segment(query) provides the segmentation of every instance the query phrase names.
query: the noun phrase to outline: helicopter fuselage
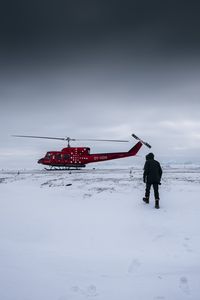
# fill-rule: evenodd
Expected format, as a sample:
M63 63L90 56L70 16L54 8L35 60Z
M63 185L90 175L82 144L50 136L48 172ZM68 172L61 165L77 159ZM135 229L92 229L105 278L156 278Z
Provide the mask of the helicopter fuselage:
M64 148L60 151L51 151L47 152L45 156L37 161L39 162L37 163L41 164L54 167L85 167L86 164L91 163L103 161L116 159L128 157L136 155L137 153L140 149L143 143L139 141L138 143L127 152L104 153L102 153L90 154L90 148L86 147L70 147Z

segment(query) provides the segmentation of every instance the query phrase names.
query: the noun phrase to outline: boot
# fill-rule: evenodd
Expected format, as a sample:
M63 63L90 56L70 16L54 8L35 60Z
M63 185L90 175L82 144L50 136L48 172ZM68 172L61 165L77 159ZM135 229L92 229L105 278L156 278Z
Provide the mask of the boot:
M161 208L159 206L159 199L155 199L155 208L157 209Z
M149 198L144 197L143 200L145 203L149 204Z

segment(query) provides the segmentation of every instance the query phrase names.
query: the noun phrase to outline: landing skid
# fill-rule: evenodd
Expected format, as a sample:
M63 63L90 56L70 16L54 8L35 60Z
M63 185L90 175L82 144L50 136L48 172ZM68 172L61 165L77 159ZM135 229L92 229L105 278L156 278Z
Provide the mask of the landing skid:
M79 167L81 166L77 167L57 167L43 168L47 171L63 171L76 170L80 170L84 167Z

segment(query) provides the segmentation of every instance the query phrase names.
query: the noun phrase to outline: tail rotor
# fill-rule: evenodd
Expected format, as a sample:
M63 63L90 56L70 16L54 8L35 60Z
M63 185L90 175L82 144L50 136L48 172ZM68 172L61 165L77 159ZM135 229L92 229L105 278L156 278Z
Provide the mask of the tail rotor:
M149 148L151 148L151 145L146 142L145 142L138 137L134 134L132 134L132 138L133 137L137 140L141 142L143 144Z

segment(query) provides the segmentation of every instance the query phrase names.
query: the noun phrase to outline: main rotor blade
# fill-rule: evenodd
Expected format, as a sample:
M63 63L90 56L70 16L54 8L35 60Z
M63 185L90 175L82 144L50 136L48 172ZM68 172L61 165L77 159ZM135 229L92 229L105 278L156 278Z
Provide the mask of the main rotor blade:
M66 140L66 138L62 138L50 137L37 136L33 136L19 135L13 135L11 136L17 137L32 138L47 139L62 140Z
M109 140L104 139L106 140L102 139L74 139L77 141L97 141L112 142L130 142L127 140L111 140L113 139Z
M113 142L129 142L126 140L112 140L96 139L74 139L67 137L66 138L54 137L39 136L35 136L19 135L13 135L11 136L18 137L31 138L48 139L60 140L67 141L96 141Z

